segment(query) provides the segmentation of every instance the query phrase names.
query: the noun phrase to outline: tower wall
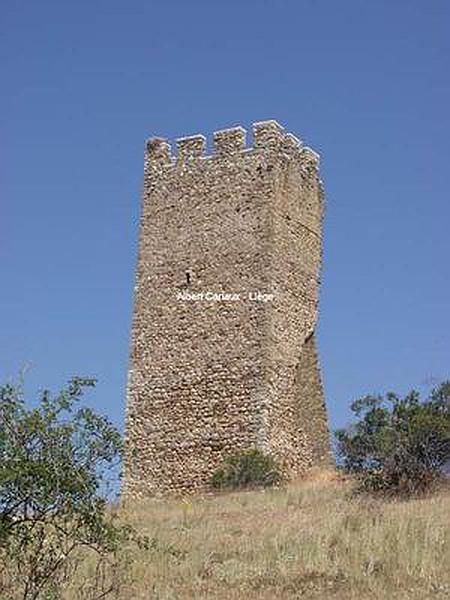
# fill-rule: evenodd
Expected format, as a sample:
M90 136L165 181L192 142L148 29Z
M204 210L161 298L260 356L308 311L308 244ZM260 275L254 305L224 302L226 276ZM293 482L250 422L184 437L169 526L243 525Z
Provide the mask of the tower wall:
M153 138L146 145L144 189L132 334L127 406L126 447L124 466L124 494L134 496L185 493L204 488L226 455L255 446L272 453L293 474L301 473L314 464L329 460L328 430L313 333L317 318L323 201L318 174L318 157L272 120L254 125L254 147L245 146L245 131L239 127L214 133L214 154L205 157L205 138L199 135L177 140L177 157L173 158L167 141Z

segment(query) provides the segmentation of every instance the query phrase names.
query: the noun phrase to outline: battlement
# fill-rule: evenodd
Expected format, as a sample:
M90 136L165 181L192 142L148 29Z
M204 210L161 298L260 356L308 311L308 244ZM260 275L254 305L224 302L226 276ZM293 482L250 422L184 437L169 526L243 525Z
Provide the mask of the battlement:
M202 135L196 135L188 137L180 138L176 140L177 148L177 161L182 162L202 157L204 154L206 146L206 138Z
M276 120L268 120L268 121L258 122L253 124L254 143L254 147L258 149L267 148L280 149L285 136L284 129Z
M218 131L213 133L214 145L214 153L217 155L224 155L233 154L245 150L246 146L246 130L239 126L234 128L226 129Z
M168 140L158 137L148 139L146 143L146 156L148 164L158 166L190 163L194 160L232 157L236 157L244 153L255 152L279 152L289 156L296 156L300 158L307 168L318 168L320 157L316 152L304 146L301 140L292 134L285 131L284 127L274 120L253 123L253 146L247 146L247 132L241 125L213 132L213 154L206 155L207 138L201 134L176 139L176 151L172 152L172 146Z

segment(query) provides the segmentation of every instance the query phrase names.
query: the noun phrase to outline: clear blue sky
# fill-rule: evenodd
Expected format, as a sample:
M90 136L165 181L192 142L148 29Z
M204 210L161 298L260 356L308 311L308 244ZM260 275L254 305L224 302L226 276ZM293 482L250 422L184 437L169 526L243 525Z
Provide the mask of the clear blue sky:
M31 389L41 386L59 387L71 374L96 375L100 384L91 399L122 428L145 137L156 134L172 138L241 124L249 128L254 121L275 118L323 155L322 172L328 198L319 338L328 407L333 427L347 422L349 401L368 392L420 388L430 376L439 380L450 376L450 266L449 203L450 3L446 0L333 0L121 1L40 2L3 2L0 14L2 93L0 98L1 174L1 254L0 375L3 381L31 363L28 382Z

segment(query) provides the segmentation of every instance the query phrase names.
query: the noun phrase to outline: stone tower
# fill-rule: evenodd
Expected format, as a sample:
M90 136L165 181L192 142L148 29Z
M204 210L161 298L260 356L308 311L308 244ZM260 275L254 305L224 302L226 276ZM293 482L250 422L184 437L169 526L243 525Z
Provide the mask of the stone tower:
M172 158L170 145L163 139L153 138L146 143L144 189L129 372L123 493L125 497L189 492L204 489L211 476L229 454L254 446L272 454L293 477L313 466L331 464L329 436L315 340L321 258L322 219L324 199L318 172L319 156L273 120L254 124L253 147L246 147L246 131L240 127L215 132L213 154L205 157L205 137L198 135L177 140L177 156Z

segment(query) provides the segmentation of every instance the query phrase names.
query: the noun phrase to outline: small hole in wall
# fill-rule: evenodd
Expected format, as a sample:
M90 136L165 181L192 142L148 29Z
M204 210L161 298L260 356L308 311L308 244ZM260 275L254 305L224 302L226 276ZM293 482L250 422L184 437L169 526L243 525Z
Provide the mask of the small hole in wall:
M286 220L289 221L291 220L291 217L288 215L286 215Z
M189 285L191 281L191 275L189 271L186 271L186 284Z

